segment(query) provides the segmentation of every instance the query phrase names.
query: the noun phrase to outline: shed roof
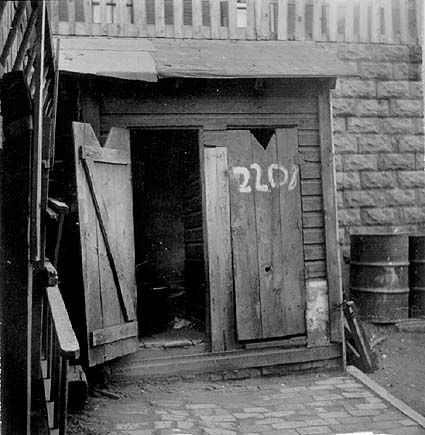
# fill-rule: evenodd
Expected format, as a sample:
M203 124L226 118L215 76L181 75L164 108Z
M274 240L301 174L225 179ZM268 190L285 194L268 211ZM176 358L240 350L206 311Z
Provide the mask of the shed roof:
M61 40L60 70L77 73L98 75L145 81L156 81L158 77L203 78L207 79L258 78L320 78L353 75L348 66L339 60L325 45L312 42L205 40L125 38L87 37L73 37Z

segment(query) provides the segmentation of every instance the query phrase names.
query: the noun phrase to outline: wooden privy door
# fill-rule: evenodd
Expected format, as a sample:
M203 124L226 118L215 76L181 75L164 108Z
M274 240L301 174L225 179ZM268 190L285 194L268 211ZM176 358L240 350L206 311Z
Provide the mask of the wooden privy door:
M227 257L232 263L233 286L235 296L236 336L239 341L270 339L305 334L305 301L301 198L299 175L298 138L296 128L276 128L278 129L232 130L220 133L220 139L214 138L216 148L205 148L207 213L212 210L213 216L207 216L209 239L213 244L208 248L211 268L216 257L221 258L226 242L215 245L210 230L217 232L225 239L226 232L230 232L229 243L231 254ZM215 282L217 274L210 270L210 288L212 304L212 339L214 340L215 317L224 325L222 318L227 309L221 306L221 318L215 315L214 305L217 299L225 297L219 287L224 285ZM223 266L219 266L218 275L223 276ZM224 211L223 206L228 201L228 212Z
M85 299L85 309L88 349L88 364L92 366L135 351L138 347L137 336L138 330L136 318L136 293L132 191L130 149L130 136L128 130L112 128L104 147L100 145L90 124L73 123L75 150L77 191L83 279Z

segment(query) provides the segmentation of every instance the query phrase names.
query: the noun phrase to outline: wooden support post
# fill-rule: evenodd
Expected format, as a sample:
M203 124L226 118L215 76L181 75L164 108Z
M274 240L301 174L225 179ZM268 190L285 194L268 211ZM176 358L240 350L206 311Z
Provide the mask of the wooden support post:
M4 75L2 79L1 100L5 141L3 153L3 191L1 197L1 252L0 273L2 298L1 303L2 325L1 331L2 367L1 373L2 405L2 434L30 434L31 400L31 340L32 318L32 283L33 277L32 266L29 261L30 190L32 126L32 111L31 98L23 73L18 71Z

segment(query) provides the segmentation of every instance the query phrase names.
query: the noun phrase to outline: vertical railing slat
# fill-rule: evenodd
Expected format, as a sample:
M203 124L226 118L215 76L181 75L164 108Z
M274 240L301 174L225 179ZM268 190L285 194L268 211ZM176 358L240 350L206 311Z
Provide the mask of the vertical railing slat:
M183 36L183 0L174 0L173 3L173 17L174 33L174 37L177 38L182 38Z
M360 0L359 7L359 41L362 42L368 42L369 40L368 29L368 0Z
M422 46L423 36L423 4L423 0L416 0L416 27L417 43Z
M232 39L237 39L237 34L238 36L237 29L237 1L235 0L228 0L228 13L229 21L228 19L229 34L229 38Z
M130 23L127 18L127 0L116 0L118 1L117 10L117 22L119 26L119 34L122 36L129 36L128 33L129 25Z
M337 33L338 29L337 24L337 10L338 12L337 6L338 6L336 1L334 0L330 0L329 2L328 11L327 22L328 36L328 40L331 41L336 41L337 39Z
M69 32L71 35L75 35L75 0L69 0L67 1L68 13Z
M255 19L256 39L258 40L262 39L262 7L263 5L262 0L254 0L255 8Z
M91 35L92 33L92 24L93 20L92 15L92 0L84 0L83 4L84 12L84 18L86 33L86 35Z
M101 29L101 34L107 34L107 30L106 13L106 0L99 0L100 17Z
M296 9L295 10L295 38L297 41L301 41L305 40L305 0L297 0L295 4Z
M193 37L197 39L201 39L202 37L202 0L192 0L192 19Z
M134 20L135 25L138 30L138 35L142 37L146 36L147 32L146 8L146 5L145 0L138 0L133 2L133 6Z
M392 44L394 39L393 24L392 0L385 0L384 7L384 15L385 37L385 42L387 43Z
M49 2L50 8L52 32L55 34L58 33L59 25L58 5L58 0L51 0L53 1Z
M407 1L405 0L400 0L399 2L400 16L400 42L405 45L408 41L408 8Z
M322 34L322 0L314 0L313 4L312 37L313 41L320 41L323 39Z
M164 0L155 0L154 4L155 6L155 36L158 37L164 37L165 35L165 7Z
M381 4L380 0L373 0L375 1L371 1L370 8L371 6L371 42L376 43L380 42L380 14Z
M352 0L345 3L345 36L345 40L346 42L350 42L354 40L354 3Z
M278 12L277 27L278 25L277 34L277 39L280 40L287 40L288 38L288 0L278 0Z
M256 35L255 16L255 4L252 0L248 0L247 3L247 39L251 40L256 39Z
M212 39L219 39L220 37L220 3L216 1L211 1L210 4L210 17L211 35Z

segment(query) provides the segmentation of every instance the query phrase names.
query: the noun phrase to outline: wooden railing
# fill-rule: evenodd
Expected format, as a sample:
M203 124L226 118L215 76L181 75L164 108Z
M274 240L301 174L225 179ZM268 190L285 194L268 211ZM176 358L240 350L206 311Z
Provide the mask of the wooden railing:
M54 33L61 35L104 35L111 36L213 39L329 41L399 44L416 44L422 41L422 0L225 0L52 0L50 4Z
M80 349L59 289L57 283L56 269L48 262L46 268L48 279L46 290L42 302L42 320L41 361L41 369L43 377L49 428L51 434L57 434L64 435L66 431L67 403L68 389L68 370L69 360L74 360L78 358Z

